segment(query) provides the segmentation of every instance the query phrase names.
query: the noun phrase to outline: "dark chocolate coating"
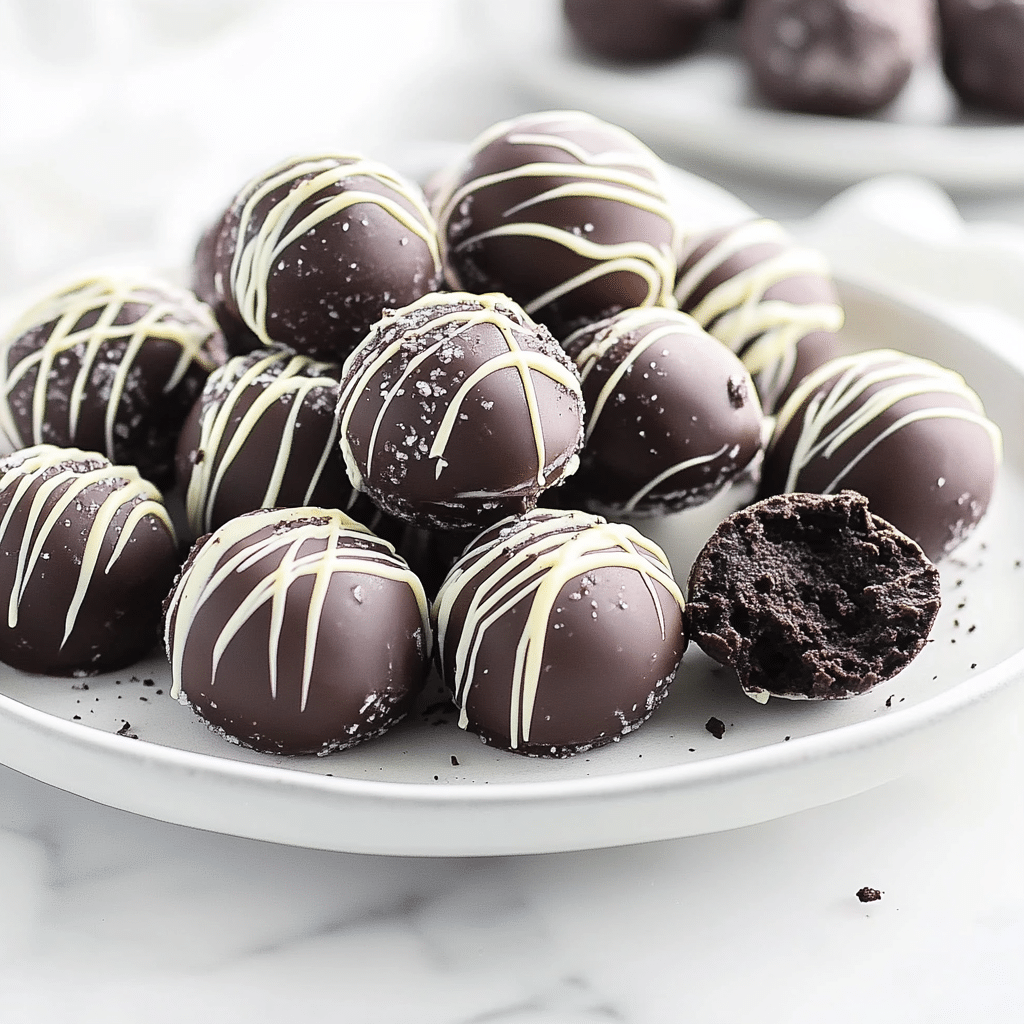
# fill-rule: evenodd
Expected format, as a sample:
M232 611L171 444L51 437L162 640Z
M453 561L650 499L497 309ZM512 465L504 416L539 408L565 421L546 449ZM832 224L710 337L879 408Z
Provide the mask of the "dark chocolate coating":
M692 315L703 328L737 354L751 373L764 410L772 413L795 384L808 371L839 352L836 334L845 319L828 266L821 253L798 245L778 223L767 219L758 219L694 234L682 246L675 296L680 309Z
M184 493L188 523L193 539L214 529L236 515L262 508L313 505L346 509L356 498L348 480L337 439L336 407L340 388L340 367L301 356L281 345L234 357L211 375L182 430L177 451L177 480Z
M740 42L757 86L770 101L784 108L801 112L840 115L856 115L874 112L892 101L903 88L930 41L930 20L932 13L929 0L747 0L742 17Z
M970 534L985 513L991 499L1001 459L1000 432L985 415L980 401L960 375L928 361L884 349L834 359L807 376L780 411L763 463L761 495L795 491L832 493L847 487L867 496L872 511L914 539L935 562L951 552Z
M434 200L446 276L453 288L474 292L501 291L520 303L533 318L547 325L560 341L577 328L631 307L670 304L675 267L675 225L661 182L661 166L654 154L628 132L581 112L532 113L494 125L479 137L449 174Z
M183 422L208 375L222 355L223 342L210 310L187 291L139 276L98 275L73 284L38 303L21 317L4 343L0 433L7 435L11 449L46 443L104 453L113 463L135 465L144 477L163 487L172 481L175 444Z
M582 438L582 400L576 368L547 332L504 296L436 292L401 310L388 313L346 363L339 409L341 441L351 482L388 514L427 528L473 529L533 507L540 493L574 471Z
M244 354L262 346L261 340L242 321L229 305L223 289L217 287L215 254L218 238L228 214L226 210L219 219L208 227L200 237L193 259L191 271L191 287L197 297L210 308L223 334L227 353L231 355Z
M572 35L583 48L599 56L622 62L642 62L666 60L688 52L699 38L704 26L724 11L729 0L563 0L562 5L564 19Z
M20 451L0 461L0 603L14 615L12 623L6 610L0 625L0 660L23 671L58 676L84 676L128 666L147 654L158 642L161 605L178 568L176 540L159 493L131 467L115 466L98 453L41 445Z
M195 545L166 603L165 644L172 670L173 696L183 699L212 727L252 749L281 754L329 753L380 735L407 714L425 678L430 652L430 628L422 586L391 547L336 510L308 509L262 510L235 518Z
M762 413L752 380L737 356L685 314L674 310L646 309L628 311L574 334L566 346L580 371L586 410L585 443L572 487L586 496L586 508L606 515L647 515L680 510L707 502L741 472L761 449Z
M248 346L247 330L262 344L279 342L312 357L340 362L359 342L385 309L404 305L439 286L441 272L435 225L418 186L378 163L354 156L326 155L291 159L255 178L238 193L209 239L200 242L193 273L202 292L212 291L211 304L232 337L236 351Z
M952 86L965 101L1018 118L1024 117L1024 4L1019 0L988 0L984 4L967 0L939 0L938 7L944 72Z
M746 692L760 701L770 695L815 699L845 698L862 693L905 668L923 648L940 605L939 574L918 545L869 510L867 499L852 491L827 496L799 493L770 497L724 519L695 561L688 581L687 618L691 638L712 658L735 669Z
M663 553L634 530L581 512L537 511L493 526L478 537L446 578L434 606L441 674L462 713L459 723L492 745L531 756L566 756L609 743L641 725L664 698L684 652L683 601Z

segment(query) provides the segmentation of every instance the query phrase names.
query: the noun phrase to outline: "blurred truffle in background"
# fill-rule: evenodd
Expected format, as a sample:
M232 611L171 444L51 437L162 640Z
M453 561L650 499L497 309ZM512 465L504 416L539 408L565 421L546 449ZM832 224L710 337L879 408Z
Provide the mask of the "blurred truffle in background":
M583 48L599 56L622 62L645 62L665 60L687 52L696 44L705 26L731 6L730 0L562 0L564 16L572 35Z
M746 0L741 21L741 46L756 86L767 99L784 108L809 113L851 115L872 113L891 102L902 91L912 72L930 50L933 34L934 0L778 0Z
M947 79L964 101L1018 117L1024 116L1024 0L938 0L942 45L943 66Z

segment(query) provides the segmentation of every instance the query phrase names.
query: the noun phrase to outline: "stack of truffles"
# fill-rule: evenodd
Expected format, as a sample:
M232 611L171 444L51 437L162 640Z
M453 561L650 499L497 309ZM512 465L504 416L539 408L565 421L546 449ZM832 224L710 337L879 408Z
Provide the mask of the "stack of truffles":
M269 753L332 753L381 734L410 712L434 662L466 728L490 744L525 755L565 756L616 740L640 726L665 698L690 639L735 671L751 697L847 698L898 672L922 649L939 605L937 561L958 545L986 513L1000 458L1000 435L958 373L895 351L844 354L837 337L844 318L824 261L763 218L698 232L675 216L660 161L629 133L581 112L544 112L494 125L422 189L387 167L359 156L331 154L289 159L245 184L197 245L190 292L139 275L97 276L68 285L25 312L3 345L1 426L11 452L0 463L0 594L9 611L0 629L0 658L25 672L68 676L117 669L146 654L162 628L174 695L230 740ZM638 525L706 502L739 479L760 479L761 500L724 520L682 584ZM158 487L181 499L172 517Z

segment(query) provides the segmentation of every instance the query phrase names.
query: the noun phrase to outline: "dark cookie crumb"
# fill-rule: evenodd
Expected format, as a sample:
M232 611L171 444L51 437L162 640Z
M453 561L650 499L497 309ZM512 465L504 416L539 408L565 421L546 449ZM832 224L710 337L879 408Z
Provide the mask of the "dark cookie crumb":
M451 755L451 766L459 766L460 763L455 755Z
M705 725L705 729L717 739L722 739L726 729L724 722L716 717L711 717Z
M869 887L863 887L856 892L857 898L863 903L875 902L882 899L883 891Z
M691 570L687 608L690 635L707 655L734 668L746 693L766 701L770 694L818 699L847 697L862 693L905 668L923 648L940 605L939 573L917 544L869 511L865 497L845 490L835 495L792 493L767 498L726 518L699 554Z

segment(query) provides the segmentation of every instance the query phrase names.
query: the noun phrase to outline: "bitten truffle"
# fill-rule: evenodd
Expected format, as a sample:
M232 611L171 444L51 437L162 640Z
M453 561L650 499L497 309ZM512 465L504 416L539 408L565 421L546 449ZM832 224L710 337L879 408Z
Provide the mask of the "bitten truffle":
M172 481L175 444L183 422L211 370L222 357L223 339L208 308L185 290L135 274L103 274L77 281L37 303L15 323L0 347L0 440L5 439L9 451L35 444L52 444L102 453L114 463L135 465L143 477L165 487Z
M871 502L871 510L910 536L936 561L953 551L974 529L989 507L1001 463L1002 443L999 428L986 416L980 399L960 375L933 362L892 350L871 350L834 359L813 371L802 381L779 412L762 468L761 495L800 491L830 494L846 487L861 492Z
M770 101L784 108L802 112L839 115L871 114L896 98L931 45L933 6L929 0L747 0L742 13L741 42L756 84Z
M450 571L434 604L441 674L460 711L459 724L492 745L531 756L567 756L612 742L640 726L664 698L684 652L683 597L661 549L631 528L577 511L538 510L495 525L480 535Z
M189 705L210 727L249 748L281 754L326 754L378 736L404 717L422 686L430 656L431 636L426 599L419 581L389 545L339 511L315 508L262 510L234 518L195 545L166 603L165 645L172 671L172 696Z
M579 468L572 481L574 491L584 496L586 507L601 514L638 516L676 511L708 501L740 473L761 450L762 411L751 377L737 356L683 312L661 309L639 309L624 312L574 334L566 344L580 371L586 410L585 441Z
M7 609L0 626L0 660L24 671L57 676L84 676L128 666L148 653L158 642L161 605L178 568L177 543L160 493L131 466L114 466L100 454L40 444L0 460L0 598Z
M331 154L292 158L258 176L241 189L215 227L199 243L193 275L197 292L207 299L238 352L259 344L283 343L305 355L339 362L354 348L385 309L404 305L439 286L441 271L435 224L419 188L379 162L352 155Z
M817 251L798 245L778 223L767 219L756 219L691 235L683 245L675 294L680 309L692 315L703 328L737 354L752 375L765 411L770 412L808 370L839 353L837 333L845 320L826 259Z
M401 310L389 311L345 364L339 407L340 435L350 481L387 513L419 526L443 529L474 529L534 507L540 494L576 470L582 440L582 397L576 368L546 330L504 296L436 292Z
M924 647L940 605L939 573L915 542L869 511L867 499L850 490L835 495L789 494L765 499L724 519L694 562L688 581L687 613L690 636L710 657L735 669L745 693L761 702L771 697L829 699L850 697L865 692L905 668Z
M532 113L492 126L471 145L467 154L448 170L434 200L446 276L452 287L473 292L501 291L520 303L533 318L547 325L560 341L575 329L628 308L652 305L673 305L676 228L663 183L663 168L656 155L629 133L583 112Z

